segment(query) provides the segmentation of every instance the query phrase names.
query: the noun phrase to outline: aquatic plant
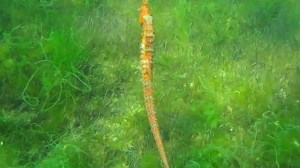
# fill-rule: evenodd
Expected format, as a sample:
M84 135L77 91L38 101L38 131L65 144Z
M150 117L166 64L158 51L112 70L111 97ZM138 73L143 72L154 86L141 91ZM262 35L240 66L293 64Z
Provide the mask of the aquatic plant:
M135 167L162 167L161 159L158 154L144 108L143 91L140 87L140 70L138 45L140 41L137 9L141 1L87 0L39 1L32 0L4 0L0 6L0 93L0 167ZM156 37L154 66L153 71L154 81L152 86L155 91L157 117L161 127L161 133L172 167L299 167L299 117L300 101L299 38L299 4L297 0L281 1L275 0L255 1L212 0L192 1L188 0L166 1L153 0L150 7L155 15Z
M88 92L91 90L91 86L86 82L86 76L76 69L79 63L85 59L82 54L85 52L83 47L78 45L74 40L74 37L66 37L67 33L65 31L61 32L51 32L49 39L43 39L40 44L43 52L43 56L46 59L36 62L36 69L26 84L24 89L22 92L22 98L26 104L32 107L40 106L40 111L45 111L49 110L69 97L74 100L72 91L67 90L70 88L83 92ZM38 82L42 85L34 87L32 85ZM66 49L65 46L70 46ZM40 89L35 88L40 86ZM29 90L30 87L34 90ZM72 36L72 29L71 34ZM32 93L33 95L29 94Z

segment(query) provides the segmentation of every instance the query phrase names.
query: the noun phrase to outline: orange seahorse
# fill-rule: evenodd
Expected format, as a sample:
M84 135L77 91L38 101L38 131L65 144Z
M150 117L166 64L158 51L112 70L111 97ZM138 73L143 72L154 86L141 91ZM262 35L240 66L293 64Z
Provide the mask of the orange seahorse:
M152 18L150 10L148 6L148 1L144 0L143 3L140 16L139 21L142 26L143 29L141 46L140 47L141 51L140 55L141 63L141 67L143 82L144 95L145 105L147 110L148 116L148 118L154 138L159 152L165 168L169 168L168 160L167 159L159 129L159 126L157 121L156 112L154 108L154 102L152 84L152 63L153 55L154 31L152 23Z

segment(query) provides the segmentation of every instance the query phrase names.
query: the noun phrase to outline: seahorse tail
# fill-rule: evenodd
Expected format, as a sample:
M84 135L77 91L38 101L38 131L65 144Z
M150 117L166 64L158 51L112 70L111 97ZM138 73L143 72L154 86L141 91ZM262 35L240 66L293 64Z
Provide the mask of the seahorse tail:
M169 168L169 166L168 162L164 148L162 141L161 135L160 133L159 126L157 120L156 113L154 109L154 101L152 96L150 96L145 98L146 100L146 105L148 114L148 118L151 128L156 144L165 168ZM146 92L148 92L147 90ZM151 91L152 93L152 90Z

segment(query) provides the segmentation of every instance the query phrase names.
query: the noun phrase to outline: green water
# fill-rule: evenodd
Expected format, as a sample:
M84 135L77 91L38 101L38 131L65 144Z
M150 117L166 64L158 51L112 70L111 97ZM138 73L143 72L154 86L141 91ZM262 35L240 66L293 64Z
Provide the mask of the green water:
M162 164L153 139L148 122L144 105L140 71L139 48L141 30L138 20L142 0L2 0L0 7L0 136L0 168L161 168ZM156 34L154 65L154 89L157 114L166 151L172 168L300 168L300 84L300 0L168 0L164 1L148 0L153 11L154 27Z

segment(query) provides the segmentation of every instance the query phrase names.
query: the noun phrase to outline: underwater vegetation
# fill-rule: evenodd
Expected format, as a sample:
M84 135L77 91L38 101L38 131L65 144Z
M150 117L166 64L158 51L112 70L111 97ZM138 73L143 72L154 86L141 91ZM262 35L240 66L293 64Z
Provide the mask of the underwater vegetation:
M0 168L21 168L62 168L93 167L114 168L155 168L163 167L147 118L147 114L144 104L140 72L139 48L141 27L138 22L141 0L126 1L106 0L2 0L0 7L0 104ZM170 166L175 168L262 167L300 167L300 75L300 6L300 2L296 0L281 1L277 0L172 0L166 1L150 0L155 30L155 48L153 62L153 86L156 109L162 137Z

